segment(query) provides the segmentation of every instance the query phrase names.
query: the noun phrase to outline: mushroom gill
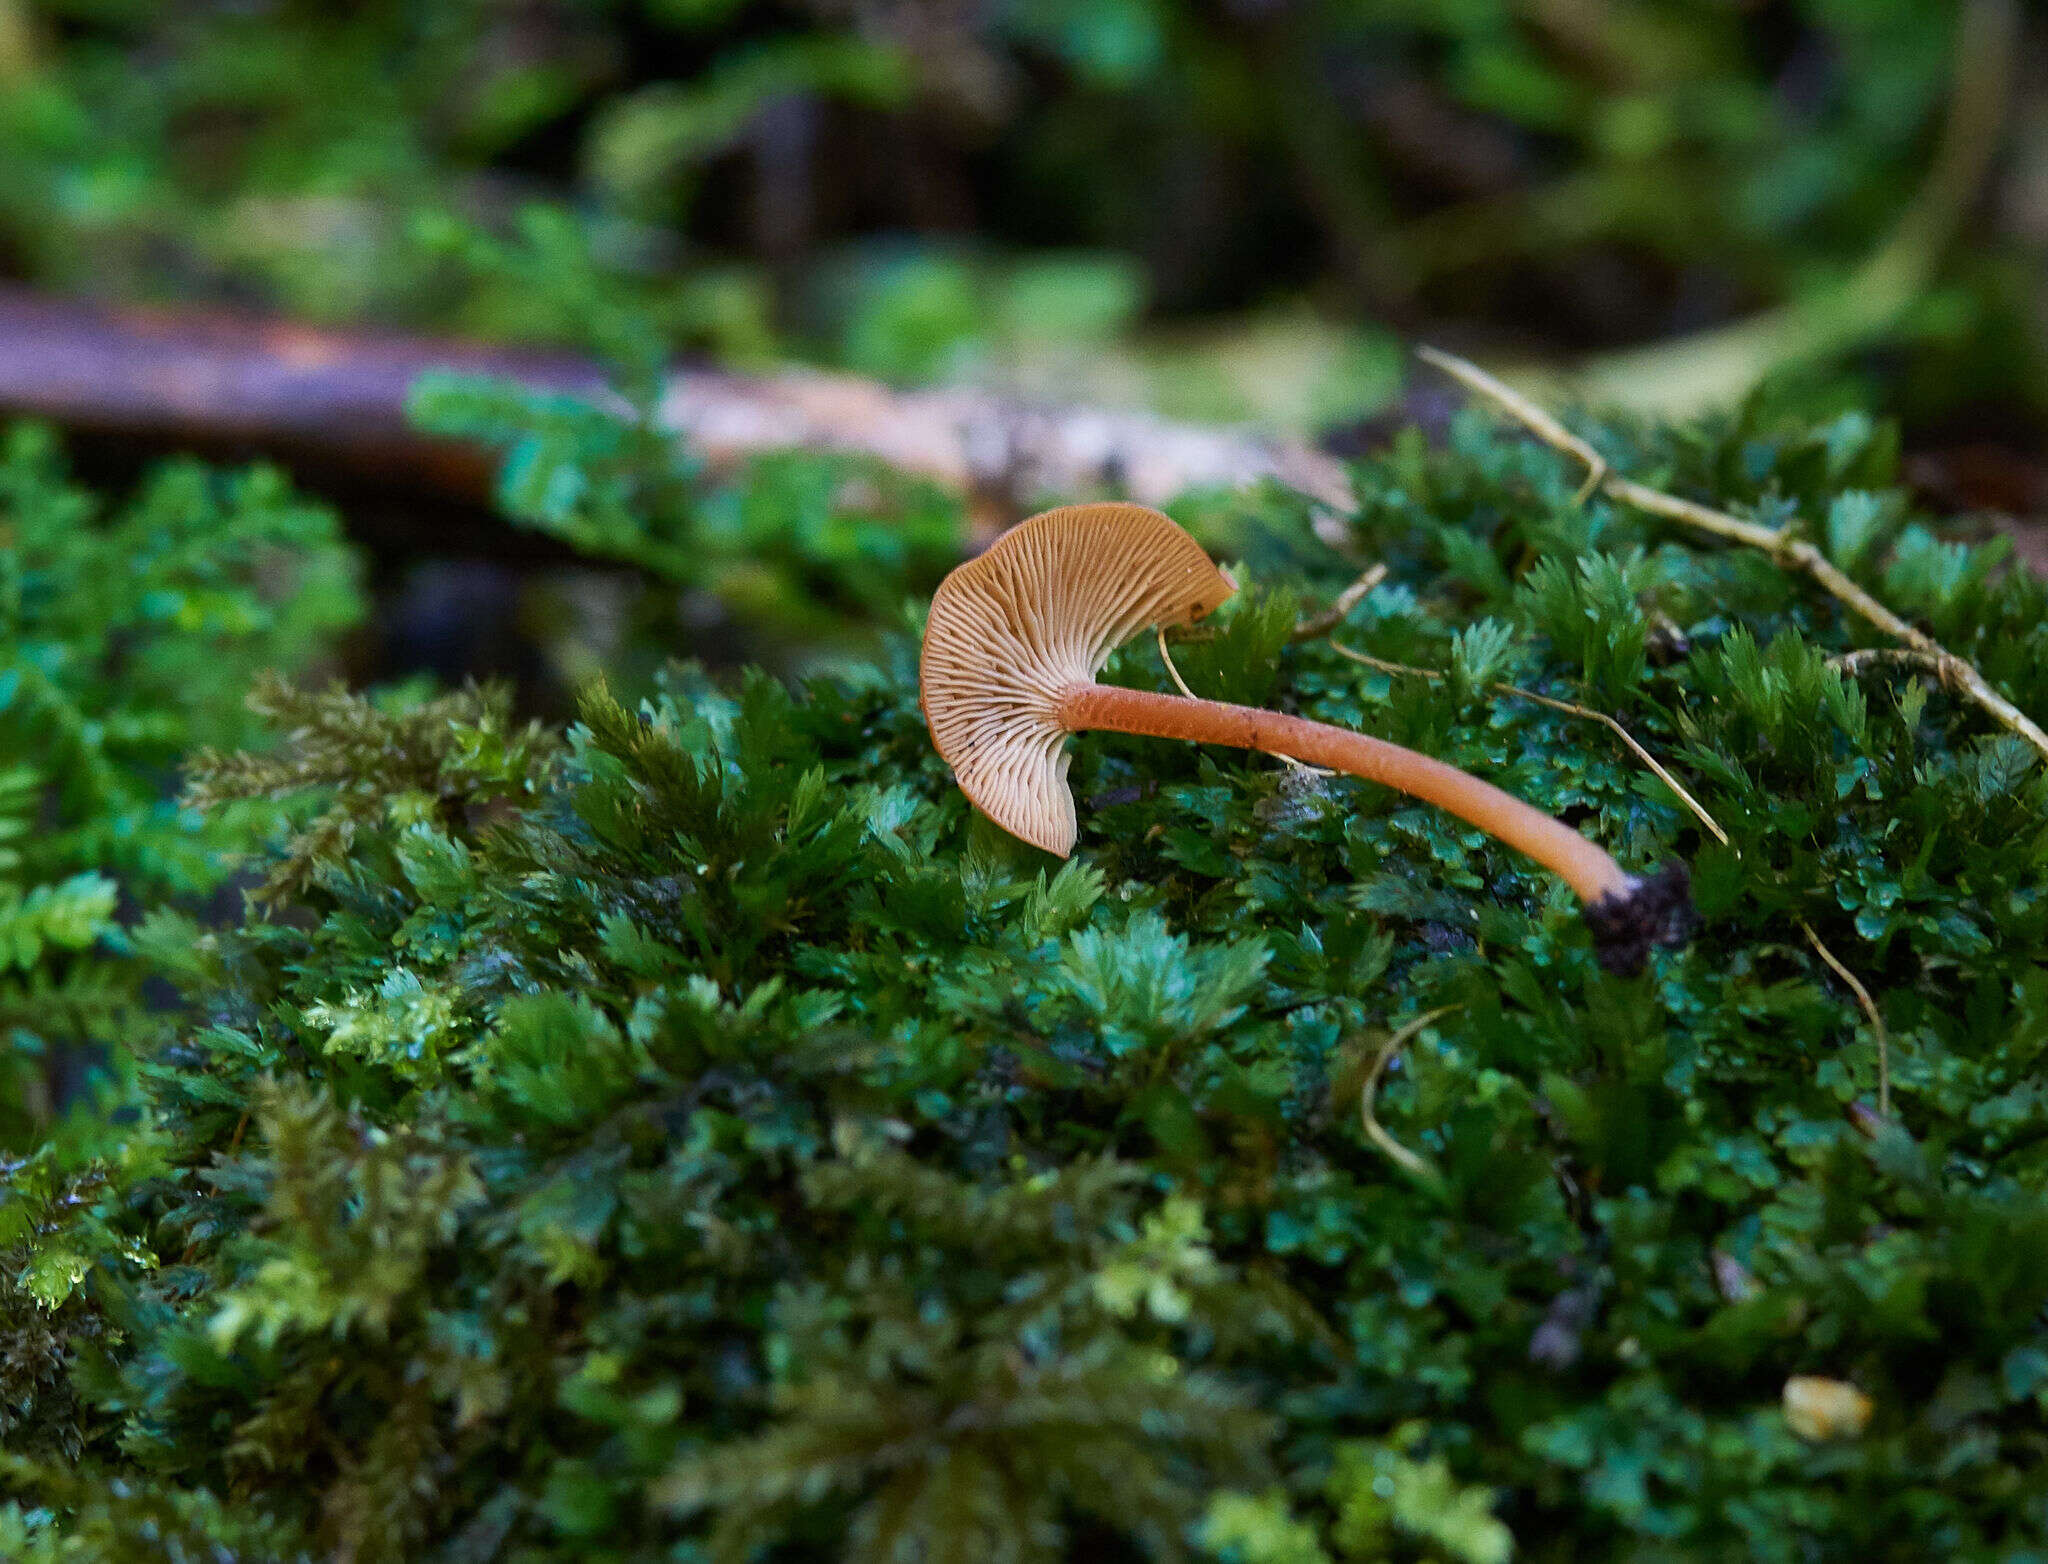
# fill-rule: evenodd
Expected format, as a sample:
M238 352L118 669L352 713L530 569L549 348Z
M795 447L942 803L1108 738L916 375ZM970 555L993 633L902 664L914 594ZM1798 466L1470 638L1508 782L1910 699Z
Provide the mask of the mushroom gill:
M1069 763L1059 702L1068 689L1092 682L1115 648L1148 626L1190 624L1226 601L1235 588L1188 533L1159 512L1132 504L1092 504L1050 510L1014 527L980 556L958 567L940 584L931 606L920 663L921 702L935 745L970 800L996 823L1033 845L1066 857L1078 832L1073 802L1065 783Z

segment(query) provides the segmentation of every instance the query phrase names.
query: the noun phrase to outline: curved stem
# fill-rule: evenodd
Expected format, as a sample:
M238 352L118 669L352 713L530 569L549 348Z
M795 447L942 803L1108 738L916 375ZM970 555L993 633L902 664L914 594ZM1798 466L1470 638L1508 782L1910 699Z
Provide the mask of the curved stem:
M1290 715L1226 703L1095 684L1074 684L1061 693L1058 719L1071 731L1097 729L1250 749L1318 764L1397 789L1439 807L1500 839L1561 876L1588 905L1628 895L1637 884L1604 849L1569 827L1498 788L1445 763L1380 739Z

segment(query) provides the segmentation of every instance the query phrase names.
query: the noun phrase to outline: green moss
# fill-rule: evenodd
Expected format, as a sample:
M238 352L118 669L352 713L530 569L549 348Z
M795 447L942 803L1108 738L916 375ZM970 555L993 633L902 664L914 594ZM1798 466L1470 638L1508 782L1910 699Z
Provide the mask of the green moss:
M19 426L0 434L0 1147L22 1145L58 1106L58 1080L131 1027L141 969L128 959L116 892L144 902L211 892L249 843L256 816L239 805L205 819L177 804L177 765L195 745L250 745L264 730L243 699L258 670L303 668L358 611L352 565L330 513L297 497L277 472L261 469L230 475L184 461L161 465L124 505L106 505L71 481L49 431Z
M1703 928L1635 980L1602 974L1567 893L1480 835L1361 783L1295 774L1264 758L1095 734L1075 743L1081 848L1059 866L971 819L918 720L907 639L879 665L793 688L757 676L726 690L681 667L633 709L595 689L566 739L514 735L480 696L409 713L273 687L266 701L291 734L273 756L201 768L215 803L307 785L333 806L269 861L289 867L275 914L212 933L158 918L143 943L178 972L190 1011L141 1065L145 1098L118 1165L52 1155L0 1205L10 1276L40 1278L36 1321L69 1360L65 1403L9 1430L0 1542L25 1559L125 1556L579 1559L1410 1558L2024 1558L2048 1545L2048 1100L2033 1083L2048 1036L2048 785L2036 756L1910 669L1829 665L1868 632L1778 566L1573 497L1577 473L1465 420L1444 452L1409 441L1363 469L1350 558L1317 543L1283 495L1191 505L1268 586L1182 669L1478 766L1644 865L1675 853L1694 861ZM1598 431L1627 469L1765 516L1810 518L1852 567L1985 665L2023 709L2048 712L2048 592L1983 549L1935 549L1885 490L1890 454L1867 424L1788 432L1753 420L1680 435ZM1283 644L1270 603L1324 601L1368 559L1391 569L1332 639L1382 659L1451 671L1442 684L1372 670L1317 639ZM1860 1437L1807 1444L1778 1411L1791 1373L1851 1379L1876 1407ZM1493 690L1496 679L1598 706L1666 760L1729 834L1724 847L1600 725ZM1359 1088L1393 1028L1440 1006L1378 1088L1378 1122L1441 1174L1415 1183L1365 1133ZM1875 1116L1880 1039L1801 924L1861 976L1883 1017L1895 1114ZM1164 685L1155 649L1140 642L1111 676Z

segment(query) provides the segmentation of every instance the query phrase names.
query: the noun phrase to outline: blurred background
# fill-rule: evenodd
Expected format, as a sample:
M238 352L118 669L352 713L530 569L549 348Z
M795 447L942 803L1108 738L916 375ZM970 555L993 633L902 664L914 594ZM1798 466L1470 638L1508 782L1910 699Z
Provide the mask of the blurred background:
M337 5L285 0L0 0L0 280L28 299L256 315L348 332L397 331L577 353L620 384L677 361L756 373L807 363L903 386L959 386L1279 431L1345 454L1409 419L1440 423L1448 399L1405 352L1421 340L1452 347L1555 397L1688 416L1769 388L1820 415L1855 404L1901 421L1910 480L1938 510L2048 510L2048 9L2005 0L445 0ZM545 512L531 467L474 515L370 461L298 474L341 500L350 532L369 549L382 638L357 645L355 671L535 672L525 621L590 611L533 605L526 580L571 558L487 513ZM155 453L184 446L294 458L232 429L98 417L87 405L72 449L89 476L114 481ZM0 380L16 388L86 359L39 326L0 323ZM716 660L777 649L726 624L730 590L696 596L696 645ZM518 441L460 407L437 416L503 452ZM441 646L406 618L470 626L472 644ZM952 547L938 519L924 535L936 564Z
M2048 54L2042 14L1938 0L484 0L338 5L268 0L0 0L0 273L17 282L103 298L236 304L328 323L380 322L505 338L558 339L565 323L515 275L479 276L461 236L507 237L535 204L560 217L579 265L636 289L678 348L754 366L791 354L901 381L974 377L1157 406L1177 416L1332 424L1384 408L1398 390L1405 337L1565 363L1666 341L1851 286L1918 207L1922 251L1864 287L1896 294L1832 348L1873 350L1832 364L1928 427L1990 410L2023 422L2048 399Z

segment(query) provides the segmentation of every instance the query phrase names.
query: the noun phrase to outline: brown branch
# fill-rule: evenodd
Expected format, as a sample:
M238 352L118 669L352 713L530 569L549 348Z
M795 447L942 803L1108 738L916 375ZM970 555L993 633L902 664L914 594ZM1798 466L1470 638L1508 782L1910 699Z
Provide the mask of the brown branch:
M492 463L486 452L420 435L405 420L406 392L417 374L434 366L509 375L538 386L585 393L602 388L595 368L567 356L511 352L392 336L335 334L257 318L104 309L15 290L0 290L0 411L51 419L76 430L215 452L260 452L286 461L446 497L476 500L488 495Z
M1972 663L1948 651L1866 591L1807 540L1650 487L1610 473L1604 458L1534 403L1470 362L1433 348L1423 348L1420 356L1507 411L1539 438L1588 465L1589 487L1622 503L1730 541L1757 548L1788 567L1800 570L1867 622L1929 659L1945 682L2048 758L2048 733L1996 691Z
M342 333L247 317L106 308L0 289L0 412L46 417L75 428L205 448L247 448L472 500L489 493L490 461L471 446L421 435L405 419L406 392L421 372L441 368L512 378L543 389L602 396L605 378L596 364L570 355L397 335ZM795 369L760 378L682 367L666 383L659 416L714 464L789 446L863 453L977 496L1020 506L1041 495L1117 494L1156 505L1195 485L1242 486L1271 478L1334 509L1349 511L1353 499L1342 463L1299 443L1232 429L1177 424L1140 412L1034 405L967 387L900 391L850 376Z

